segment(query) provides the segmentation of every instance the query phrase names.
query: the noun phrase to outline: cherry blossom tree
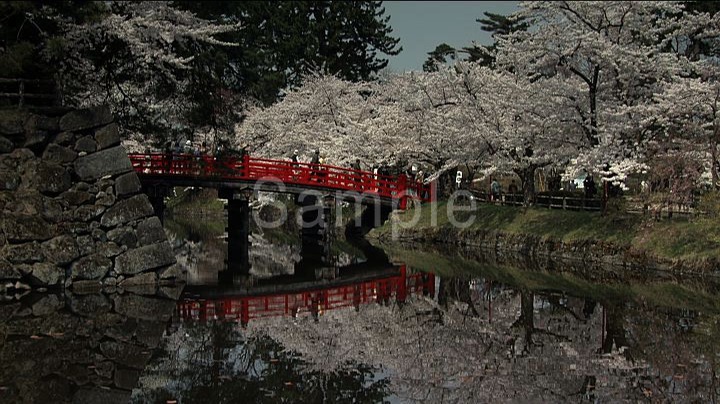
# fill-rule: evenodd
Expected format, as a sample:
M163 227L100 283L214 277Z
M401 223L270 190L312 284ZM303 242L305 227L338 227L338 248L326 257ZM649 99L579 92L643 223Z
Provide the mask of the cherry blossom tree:
M574 122L584 135L583 147L577 158L573 160L570 168L576 171L582 168L603 169L606 175L614 173L623 177L628 172L642 168L642 142L638 142L636 121L628 108L651 100L660 90L660 78L677 70L677 57L661 52L664 45L662 39L677 26L677 15L681 14L681 4L673 2L593 2L524 2L519 15L531 22L532 29L500 37L497 61L499 67L527 75L531 78L556 76L579 80L580 85L565 96L574 103L568 106L574 113Z
M272 106L249 111L248 117L238 129L237 144L248 144L251 152L270 157L287 157L296 148L307 156L312 149L319 148L328 163L343 165L358 158L368 165L386 163L404 170L409 161L420 162L431 169L431 181L461 164L471 162L475 165L486 148L487 139L481 127L468 124L459 105L458 82L461 78L453 68L431 73L391 75L372 83L351 83L332 76L309 77L300 88L288 92L282 101Z
M486 173L497 171L513 171L520 177L526 204L533 203L535 194L534 177L538 168L553 166L563 167L576 154L582 141L580 132L572 125L568 105L567 88L570 83L556 77L547 79L530 80L525 76L499 70L495 70L472 63L461 62L456 65L459 77L457 91L461 96L459 107L464 125L477 128L475 136L483 143L477 145L475 150L484 150L486 154L485 161Z
M691 78L679 78L673 82L668 83L663 93L657 96L657 104L651 109L655 124L663 127L654 140L654 144L667 149L679 150L700 163L707 180L714 188L720 184L718 172L720 168L720 84L717 79Z
M660 2L559 2L526 2L517 17L531 23L532 29L498 36L497 65L492 69L470 62L458 61L452 66L440 66L434 71L384 76L374 83L351 83L329 76L310 77L299 89L288 92L280 104L250 111L248 120L239 128L239 140L264 155L288 156L293 149L322 149L329 162L342 163L358 158L371 163L413 160L425 163L433 169L435 178L463 163L469 168L485 167L487 174L496 170L513 171L521 177L527 204L534 200L534 173L541 167L565 168L567 177L574 177L582 168L600 172L605 180L622 183L630 173L647 170L651 158L658 162L658 146L670 129L683 141L677 145L689 159L698 154L717 183L717 120L713 92L716 74L700 68L702 57L687 57L689 44L715 39L720 31L716 21L702 13L684 14L680 3ZM701 77L701 81L685 82L685 77Z
M398 75L391 78L384 84L384 91L378 91L379 96L385 97L385 102L391 102L392 107L387 110L392 114L384 116L378 124L384 133L394 133L400 135L398 147L399 152L412 159L420 161L432 167L437 175L460 164L477 164L487 150L487 140L481 127L469 120L462 108L462 93L458 90L462 85L462 76L451 66L434 72Z
M376 163L383 161L394 163L411 160L423 162L434 169L433 179L461 164L474 167L482 165L515 171L523 178L529 201L534 198L533 176L537 168L566 161L573 156L580 141L561 115L566 109L562 81L555 79L534 83L523 77L469 63L441 69L435 72L394 75L375 83L352 83L330 76L309 77L302 87L287 94L283 101L270 107L254 109L238 129L237 142L242 145L247 144L254 153L270 157L288 157L294 148L308 154L311 149L319 148L330 163L341 164L357 158ZM551 88L550 81L557 87Z
M80 22L54 14L61 34L48 44L44 52L45 59L56 65L66 104L81 107L106 102L123 123L123 129L132 132L185 133L189 131L184 116L195 100L186 97L188 87L187 72L193 57L181 55L182 47L191 42L227 46L234 45L214 39L217 34L240 29L238 25L217 25L196 17L194 14L171 7L168 2L107 2L105 11L95 19Z
M389 158L393 147L393 139L377 139L369 129L369 123L377 112L369 100L374 86L369 83L354 83L331 76L316 75L307 77L302 86L286 93L282 101L266 108L258 107L247 110L248 117L237 128L235 141L237 145L248 145L248 150L261 156L276 158L288 158L297 148L308 160L313 150L318 149L329 164L343 165L359 157L368 163Z

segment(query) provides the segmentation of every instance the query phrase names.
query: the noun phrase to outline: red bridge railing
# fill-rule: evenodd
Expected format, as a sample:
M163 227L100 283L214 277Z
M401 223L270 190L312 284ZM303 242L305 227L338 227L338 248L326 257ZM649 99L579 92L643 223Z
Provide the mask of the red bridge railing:
M300 317L309 315L320 316L324 311L376 303L386 303L392 298L403 303L410 294L434 295L434 273L418 273L407 275L405 266L403 265L398 276L363 282L355 284L293 293L211 299L186 299L179 301L176 308L180 319L187 321L228 321L246 324L251 320L265 317L284 316Z
M317 164L252 157L248 155L241 157L216 157L207 155L173 154L153 153L155 154L133 154L129 156L135 171L141 176L148 175L171 178L175 177L192 178L215 181L278 181L285 184L299 186L311 189L331 189L375 194L379 197L400 200L400 207L404 208L408 198L427 202L433 200L432 185L409 180L406 175L391 176L374 174L370 172L323 164Z

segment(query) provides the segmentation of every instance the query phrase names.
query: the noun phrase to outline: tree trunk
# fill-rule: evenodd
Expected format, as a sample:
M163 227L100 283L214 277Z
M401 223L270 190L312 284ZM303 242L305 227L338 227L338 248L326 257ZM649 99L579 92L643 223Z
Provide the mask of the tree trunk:
M597 90L600 70L599 66L595 66L593 73L592 81L589 83L590 113L590 124L591 126L590 131L591 135L590 142L591 148L599 145L598 129L597 96Z
M437 177L437 200L448 199L451 194L456 190L455 175L455 170L447 170Z
M535 330L534 323L534 293L528 290L520 290L521 306L520 315L513 324L512 327L521 327L524 331L524 345L522 348L522 354L527 354L529 351L529 346L533 344L533 334Z
M467 184L467 189L471 188L473 184L472 182L475 175L475 169L473 166L472 168L470 164L465 164L467 172L467 175L463 182Z
M720 170L720 163L718 153L718 145L716 140L711 141L711 160L712 158L711 167L711 181L713 190L717 190L719 185L720 180L718 170Z
M536 193L535 186L535 173L538 166L532 165L521 169L514 169L514 172L520 177L521 181L521 185L523 196L523 206L527 207L533 205L535 202Z
M606 316L606 328L604 337L602 342L601 353L611 353L613 346L617 349L624 346L630 348L630 345L626 335L623 312L622 307L615 304L605 304ZM623 352L626 358L630 359L631 355L629 349Z
M438 303L446 307L450 302L455 301L462 302L468 304L469 310L474 317L480 316L472 300L470 289L470 283L468 279L456 278L443 278L440 279L440 286L438 296Z

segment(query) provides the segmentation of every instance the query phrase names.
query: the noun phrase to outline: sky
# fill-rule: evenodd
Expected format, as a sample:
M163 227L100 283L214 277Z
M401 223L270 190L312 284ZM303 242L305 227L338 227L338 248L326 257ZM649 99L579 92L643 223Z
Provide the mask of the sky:
M481 24L475 21L486 16L482 13L487 12L506 15L518 10L519 1L383 1L386 16L390 16L389 26L393 29L391 36L400 39L400 44L404 50L398 55L389 57L389 70L393 72L402 72L414 70L421 71L423 64L428 57L427 53L433 51L440 43L446 43L456 48L461 48L471 45L472 40L484 45L492 44L492 39L488 33L480 29Z

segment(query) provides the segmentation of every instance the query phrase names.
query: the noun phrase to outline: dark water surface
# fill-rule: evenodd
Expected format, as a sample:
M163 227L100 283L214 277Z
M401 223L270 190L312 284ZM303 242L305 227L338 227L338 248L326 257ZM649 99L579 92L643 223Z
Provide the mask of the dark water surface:
M224 260L227 248L222 236L223 225L203 220L193 225L169 220L166 226L172 235L190 242L178 248L178 260L188 271L188 285L183 289L115 291L94 295L52 294L4 295L0 315L0 402L267 403L355 403L593 402L717 402L720 392L720 299L716 279L674 279L652 275L622 276L614 272L591 276L579 268L546 270L461 251L434 251L428 246L389 245L381 250L368 245L339 242L332 247L332 259L323 261L303 255L295 237L276 233L252 236L250 276L226 273Z

